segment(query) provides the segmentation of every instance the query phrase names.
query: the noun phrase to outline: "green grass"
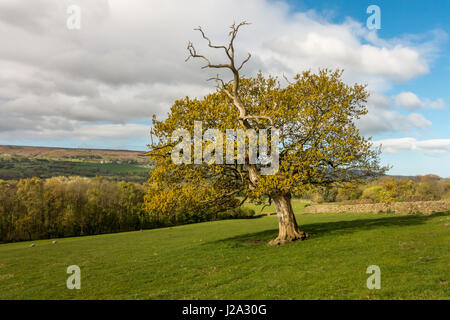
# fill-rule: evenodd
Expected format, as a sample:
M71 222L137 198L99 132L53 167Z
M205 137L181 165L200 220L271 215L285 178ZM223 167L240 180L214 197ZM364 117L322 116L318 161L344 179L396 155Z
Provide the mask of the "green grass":
M90 177L101 176L110 180L122 180L136 182L145 182L148 178L148 173L151 167L146 164L112 163L100 163L99 160L85 160L75 159L61 160L51 159L17 158L4 158L0 157L0 179L12 180L13 179L21 179L34 177L47 178L58 176L77 176Z
M269 206L267 202L261 205L256 205L252 203L251 203L246 202L245 206L254 210L256 214L264 214L275 213L276 211L275 207L273 203ZM305 200L299 199L292 199L292 201L291 201L293 209L295 213L303 213L305 209L306 204Z
M358 214L333 214L297 215L303 230L313 235L312 239L278 247L267 246L265 242L277 235L277 221L275 215L243 220L227 220L144 231L61 239L54 245L50 240L34 241L35 247L26 242L0 245L0 298L5 299L295 299L449 299L449 228L450 213L430 215ZM366 267L374 264L381 268L381 290L369 290L366 286ZM81 269L81 290L66 289L66 267L77 264Z

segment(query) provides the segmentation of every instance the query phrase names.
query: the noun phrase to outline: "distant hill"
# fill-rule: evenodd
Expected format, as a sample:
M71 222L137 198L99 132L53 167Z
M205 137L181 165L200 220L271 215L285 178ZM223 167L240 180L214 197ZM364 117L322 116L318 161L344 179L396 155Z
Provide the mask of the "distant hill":
M58 176L73 176L92 177L101 176L109 180L120 181L142 182L147 181L152 164L150 158L145 156L145 152L124 150L62 148L48 147L18 146L2 145L0 148L0 180L15 180L34 177L44 178L42 179Z
M102 158L106 158L119 160L138 159L145 157L145 151L116 150L104 149L67 148L49 147L22 146L5 145L0 145L0 155L19 155L31 158Z

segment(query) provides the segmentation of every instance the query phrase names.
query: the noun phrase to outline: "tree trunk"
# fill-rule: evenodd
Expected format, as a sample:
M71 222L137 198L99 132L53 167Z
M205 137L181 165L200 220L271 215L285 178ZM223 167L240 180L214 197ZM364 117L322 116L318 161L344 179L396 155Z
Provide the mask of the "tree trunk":
M292 207L291 202L291 194L283 194L272 197L274 202L279 222L279 234L277 238L269 242L269 245L279 245L287 243L298 240L303 240L307 239L308 235L306 233L299 230Z

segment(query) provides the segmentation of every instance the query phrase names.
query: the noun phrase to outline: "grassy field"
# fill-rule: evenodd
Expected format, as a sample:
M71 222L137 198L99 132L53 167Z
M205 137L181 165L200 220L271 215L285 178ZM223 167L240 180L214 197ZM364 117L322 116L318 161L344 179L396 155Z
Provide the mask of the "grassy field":
M257 215L260 214L269 214L277 212L273 203L271 205L267 205L267 201L266 203L261 205L257 205L250 203L246 203L245 206L254 210ZM307 204L308 203L304 202L308 200L297 199L293 198L291 201L293 209L295 213L303 213Z
M277 235L277 221L275 215L245 220L227 220L136 232L61 239L54 245L51 240L34 241L35 247L26 242L0 245L0 299L7 299L449 299L449 266L450 260L449 213L431 215L349 214L333 214L297 215L303 230L313 235L312 239L279 247L268 247L265 242ZM369 290L366 286L366 267L374 264L381 268L381 290ZM66 267L77 264L81 269L81 290L66 289Z
M34 177L44 178L42 179L58 176L73 176L92 177L101 176L109 180L118 181L144 182L148 180L149 172L151 168L151 162L148 157L144 156L145 152L122 150L92 149L62 148L22 146L10 146L0 145L0 179L9 180L15 180Z
M149 165L134 163L102 163L98 160L94 161L74 159L69 160L55 159L38 159L22 157L23 158L4 158L0 157L0 179L11 180L29 178L33 177L48 178L58 176L75 176L92 177L101 176L107 179L119 181L123 180L135 182L145 182L148 178L148 173L150 169Z

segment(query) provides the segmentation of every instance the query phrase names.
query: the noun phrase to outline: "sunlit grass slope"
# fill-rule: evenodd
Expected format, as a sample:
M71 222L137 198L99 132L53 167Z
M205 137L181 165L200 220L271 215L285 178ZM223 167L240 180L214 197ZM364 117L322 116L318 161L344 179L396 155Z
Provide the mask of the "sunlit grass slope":
M332 214L298 215L297 219L303 230L313 235L310 240L277 247L266 246L266 242L277 235L277 221L275 215L243 220L227 220L136 232L61 239L54 245L51 240L34 241L34 248L27 242L0 245L0 299L348 299L449 299L450 231L450 214L419 215L369 214ZM381 290L369 290L366 286L366 267L377 264L381 269ZM78 265L81 269L81 290L66 289L66 270L69 265Z

